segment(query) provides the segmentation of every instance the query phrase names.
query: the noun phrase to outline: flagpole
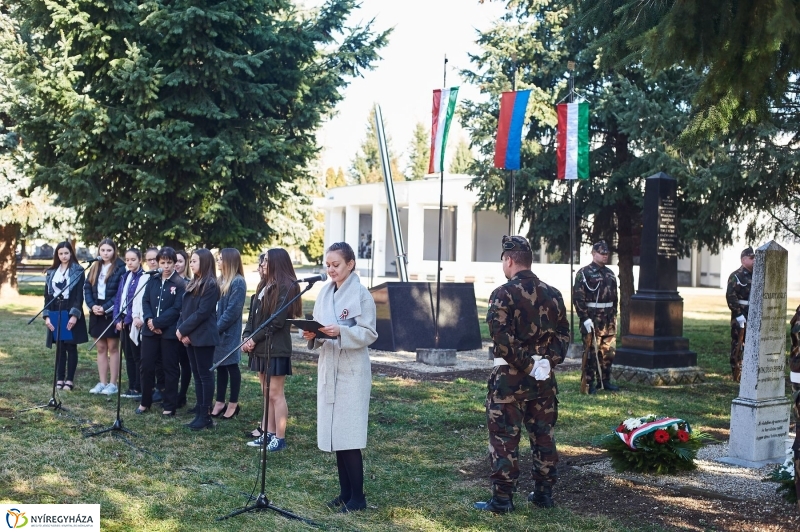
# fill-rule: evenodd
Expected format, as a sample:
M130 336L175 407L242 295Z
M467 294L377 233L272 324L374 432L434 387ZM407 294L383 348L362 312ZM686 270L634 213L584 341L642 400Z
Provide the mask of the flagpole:
M514 221L515 217L515 181L514 170L509 170L509 225L508 233L510 237L515 234L516 230ZM516 63L516 54L512 54L512 92L516 90L516 72L517 68Z
M438 349L440 336L439 329L440 295L441 273L442 237L443 239L443 194L444 172L443 159L440 171L440 198L438 228L438 245L437 268L436 303L434 322L434 332L435 348ZM448 60L445 53L443 65L443 89L446 88L446 71ZM441 152L444 153L444 145Z
M570 276L569 285L571 288L574 278L574 255L576 235L575 205L574 196L574 180L570 180L569 184L570 206ZM569 103L573 103L574 99L574 69L575 63L572 61L568 61L568 70L570 70L569 85ZM570 343L574 342L574 305L570 304ZM570 301L572 301L572 293L570 293Z

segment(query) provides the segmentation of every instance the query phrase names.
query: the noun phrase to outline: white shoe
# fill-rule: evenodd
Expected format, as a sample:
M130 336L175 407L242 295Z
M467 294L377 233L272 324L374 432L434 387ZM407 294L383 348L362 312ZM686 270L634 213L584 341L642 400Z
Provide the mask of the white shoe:
M100 392L99 393L106 395L113 395L117 393L118 389L117 385L116 385L112 383L107 384L104 389Z
M98 382L93 388L89 390L89 393L94 394L99 394L103 392L107 385L100 382Z

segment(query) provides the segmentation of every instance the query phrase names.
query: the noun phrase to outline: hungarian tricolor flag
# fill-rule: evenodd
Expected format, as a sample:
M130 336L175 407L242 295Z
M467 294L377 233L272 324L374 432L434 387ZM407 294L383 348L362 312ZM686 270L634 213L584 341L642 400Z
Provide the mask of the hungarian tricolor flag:
M496 149L494 159L494 167L499 168L510 170L520 170L520 156L522 129L525 120L527 105L531 91L523 89L523 91L503 92L501 96L499 121L496 142Z
M458 87L452 87L450 88L433 90L433 98L430 157L429 164L428 173L442 172L444 167L444 156L449 130L455 110Z
M557 105L558 122L557 135L557 176L559 180L584 179L589 179L589 105L587 101L579 103L565 103Z

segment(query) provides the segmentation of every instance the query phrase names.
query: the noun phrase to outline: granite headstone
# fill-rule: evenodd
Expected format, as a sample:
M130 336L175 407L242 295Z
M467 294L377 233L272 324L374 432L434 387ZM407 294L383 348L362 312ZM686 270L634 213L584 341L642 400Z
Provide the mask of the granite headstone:
M788 434L790 415L790 403L785 390L785 362L788 252L773 240L756 250L750 298L739 395L732 403L730 428L729 455L719 461L750 467L759 467L772 462L782 462L785 458L785 440Z
M630 305L630 322L628 334L623 336L614 361L620 376L626 380L637 380L633 378L625 378L626 373L637 373L626 368L642 368L648 370L657 370L661 368L692 368L696 366L697 357L695 352L689 350L689 340L683 336L683 300L677 291L677 263L678 253L677 230L677 181L665 173L661 172L647 178L645 190L638 290L632 297Z

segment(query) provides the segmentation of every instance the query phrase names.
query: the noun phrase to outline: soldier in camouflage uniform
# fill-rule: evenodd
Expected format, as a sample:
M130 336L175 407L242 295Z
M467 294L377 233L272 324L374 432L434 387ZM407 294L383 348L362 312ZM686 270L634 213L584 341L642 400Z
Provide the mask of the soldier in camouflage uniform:
M726 296L727 305L731 311L731 348L730 361L733 381L740 382L743 350L740 346L739 336L741 331L742 337L741 347L744 345L744 334L748 314L752 275L755 254L752 247L747 247L741 253L741 266L730 275L727 283Z
M504 274L509 281L492 292L487 318L493 342L494 368L489 378L486 404L493 496L489 501L475 503L475 508L500 513L514 511L513 496L519 475L518 448L523 427L528 432L533 458L532 476L536 488L527 499L540 507L553 507L552 487L556 480L558 459L553 429L558 416L555 378L552 368L562 361L568 349L569 332L564 303L560 292L541 281L530 269L532 254L528 241L522 236L504 236L501 256Z
M599 241L592 246L592 263L582 268L577 272L573 286L572 301L579 318L584 348L589 350L585 371L589 395L597 392L596 378L598 374L597 362L599 358L600 365L599 372L602 376L603 389L617 392L619 388L611 383L611 367L615 356L616 318L618 310L618 300L616 276L606 265L609 255L609 249L605 241ZM596 338L597 357L591 345Z
M790 322L791 332L791 343L792 347L789 360L790 372L790 379L792 386L795 414L795 418L800 423L800 306L798 306L795 314ZM800 508L800 430L796 430L796 436L792 448L794 455L795 485L796 492L798 496L798 505Z

